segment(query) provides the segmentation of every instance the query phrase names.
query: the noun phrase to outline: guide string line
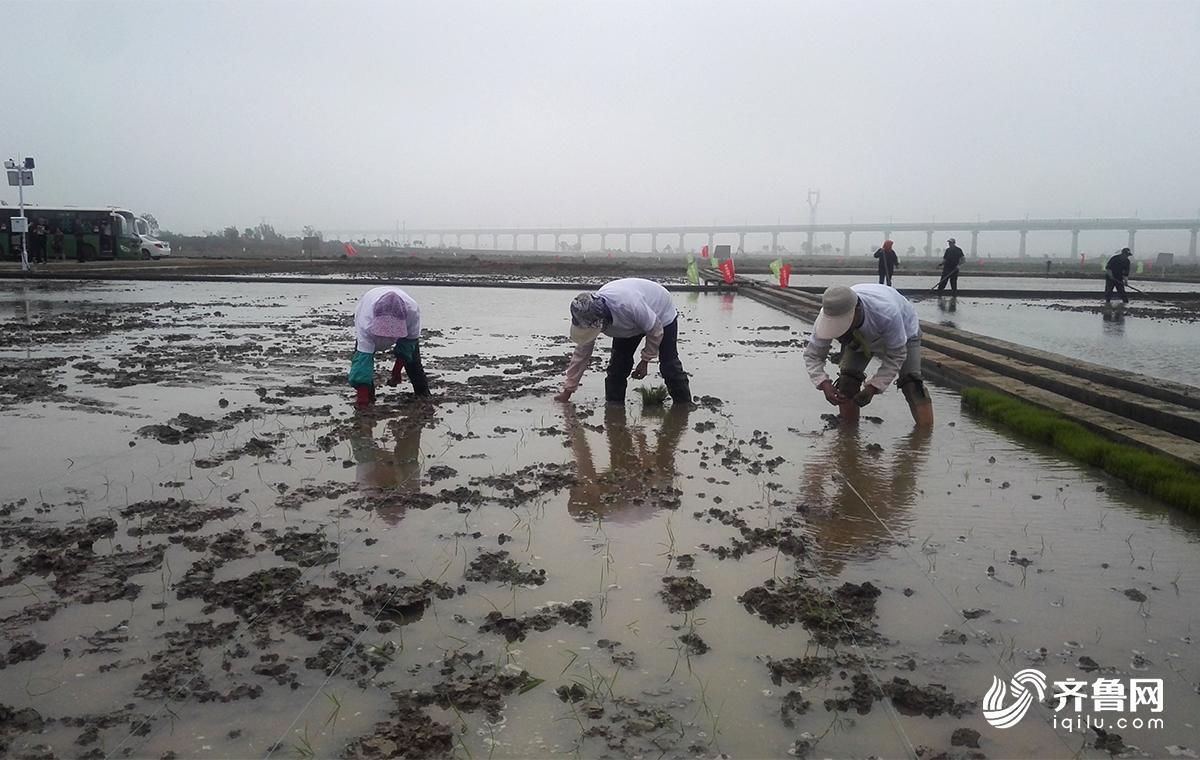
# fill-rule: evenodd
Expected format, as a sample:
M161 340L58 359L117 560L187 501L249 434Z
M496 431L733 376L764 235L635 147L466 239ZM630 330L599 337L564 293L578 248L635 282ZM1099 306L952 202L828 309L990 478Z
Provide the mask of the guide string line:
M949 599L934 581L930 573L922 568L916 557L910 552L906 543L891 528L845 475L834 475L834 479L840 479L867 509L888 534L894 543L900 547L905 554L924 576L937 595L946 605L956 617L963 617L959 609ZM1008 678L1012 679L1015 674L992 649L989 643L990 635L974 626L969 619L964 619L961 624L969 629ZM1033 700L1038 707L1038 714L1064 746L1075 756L1078 752L1059 731L1052 720L1041 700Z

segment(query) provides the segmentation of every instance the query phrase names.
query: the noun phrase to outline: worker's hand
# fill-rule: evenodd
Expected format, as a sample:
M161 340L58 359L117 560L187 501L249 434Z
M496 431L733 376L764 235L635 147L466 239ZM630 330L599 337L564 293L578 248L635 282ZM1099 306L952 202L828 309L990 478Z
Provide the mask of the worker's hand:
M565 389L558 394L554 396L554 400L560 402L569 402L574 391L566 390Z
M633 371L631 375L632 379L642 379L647 376L648 368L648 363L646 360L642 360Z
M823 392L827 402L834 406L839 406L848 400L836 387L832 381L827 378L817 388Z
M853 402L859 407L863 407L869 404L874 396L880 392L873 385L867 384L853 398Z

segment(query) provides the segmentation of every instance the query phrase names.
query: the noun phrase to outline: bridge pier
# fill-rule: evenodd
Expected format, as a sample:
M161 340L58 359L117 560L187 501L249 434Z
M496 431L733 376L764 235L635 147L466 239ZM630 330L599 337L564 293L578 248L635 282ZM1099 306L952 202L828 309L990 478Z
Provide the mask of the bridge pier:
M658 250L657 245L657 241L658 233L654 232L656 233L651 233L651 252L657 254Z
M772 232L771 253L775 255L778 251L778 242L779 232Z
M1130 229L1128 232L1128 241L1127 246L1132 250L1134 249L1136 229Z
M625 247L624 249L627 254L631 252L631 233L626 231L625 236Z
M679 234L679 248L682 253L685 249L684 248L685 233L681 232Z
M927 230L926 234L926 238L925 255L928 257L932 255L932 246L933 240L934 230Z
M739 236L738 253L745 253L745 242L746 232L740 232Z
M582 233L576 233L576 245L578 250L582 252Z
M1190 232L1189 257L1194 258L1197 256L1197 245L1198 235L1200 235L1200 228L1192 228Z
M810 229L807 234L806 243L806 252L808 255L812 255L815 253L814 248L814 237L815 233Z
M533 243L532 247L535 252L539 251L539 233L532 233Z
M1023 259L1026 255L1026 246L1027 230L1022 229L1020 232L1019 257Z
M850 256L851 233L848 229L844 233L844 237L843 256Z
M715 236L713 232L709 232L708 235L708 244L710 252L710 256L715 251L714 240Z
M1078 255L1078 243L1080 231L1079 229L1072 229L1071 258L1073 261Z
M561 251L560 238L561 238L560 234L556 233L554 235L554 249L556 253Z
M971 241L970 254L973 259L978 257L978 244L977 244L979 232L978 230L972 230L971 235Z

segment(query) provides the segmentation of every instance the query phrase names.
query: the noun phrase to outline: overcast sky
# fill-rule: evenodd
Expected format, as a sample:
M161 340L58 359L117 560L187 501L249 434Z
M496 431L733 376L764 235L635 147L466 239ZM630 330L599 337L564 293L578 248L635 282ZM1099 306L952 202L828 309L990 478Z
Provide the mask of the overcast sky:
M37 156L36 201L120 205L155 214L166 228L189 232L268 221L281 230L445 225L476 226L804 222L808 188L820 188L819 221L1101 216L1192 217L1200 214L1200 2L695 2L210 2L5 2L5 111L0 152Z

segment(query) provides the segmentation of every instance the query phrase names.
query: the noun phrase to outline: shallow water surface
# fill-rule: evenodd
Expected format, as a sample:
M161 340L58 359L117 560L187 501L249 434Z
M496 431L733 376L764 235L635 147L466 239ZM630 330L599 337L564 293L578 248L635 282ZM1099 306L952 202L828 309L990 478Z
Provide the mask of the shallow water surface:
M898 392L876 399L858 430L829 428L826 405L803 374L799 351L806 324L733 295L678 295L682 357L701 403L694 409L645 410L631 388L626 409L604 408L600 352L572 406L551 401L565 363L568 293L409 287L424 309L423 354L438 401L428 406L382 385L376 410L355 416L344 381L351 345L348 313L361 290L347 286L183 284L8 287L0 293L6 385L1 386L0 655L11 651L0 685L0 705L38 714L0 732L13 757L47 744L55 754L211 757L385 755L404 747L468 757L587 756L877 756L966 751L951 742L957 729L975 730L988 757L1101 755L1096 734L1053 727L1053 707L1035 705L1016 729L991 728L978 704L995 677L1038 667L1051 679L1164 678L1163 729L1117 731L1124 743L1154 757L1195 741L1200 679L1194 642L1200 586L1196 521L1163 509L1108 478L1012 440L960 412L957 395L934 387L936 428L917 434Z

